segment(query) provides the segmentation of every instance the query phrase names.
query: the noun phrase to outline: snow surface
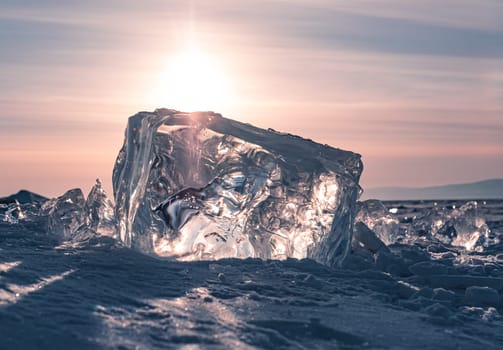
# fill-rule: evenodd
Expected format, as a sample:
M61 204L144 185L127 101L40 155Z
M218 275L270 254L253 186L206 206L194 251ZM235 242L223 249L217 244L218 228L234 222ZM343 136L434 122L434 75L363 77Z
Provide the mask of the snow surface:
M415 244L370 245L374 252L358 245L353 250L348 266L343 269L328 268L311 260L288 259L283 261L252 259L185 262L154 258L125 247L110 237L97 236L74 242L62 242L57 236L48 234L37 222L21 221L17 224L0 222L0 332L2 349L166 349L183 347L199 349L362 349L501 349L503 345L502 293L503 288L503 250L500 243L478 252L431 241L427 245ZM479 207L493 233L502 234L503 203L491 201ZM430 212L434 203L414 202L385 203L389 208L397 206L401 223L407 225L406 215ZM445 208L460 203L440 203ZM372 258L367 266L364 258Z

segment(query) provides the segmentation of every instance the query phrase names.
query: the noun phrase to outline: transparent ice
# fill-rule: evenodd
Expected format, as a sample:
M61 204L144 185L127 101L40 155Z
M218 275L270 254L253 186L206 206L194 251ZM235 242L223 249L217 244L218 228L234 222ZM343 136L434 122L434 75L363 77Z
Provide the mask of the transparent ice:
M358 209L355 221L363 223L378 236L381 241L388 245L391 244L396 243L401 236L399 222L398 218L389 211L381 201L377 200L368 200L366 201L358 202Z
M80 240L89 238L95 235L109 236L114 237L117 232L117 228L114 211L114 207L103 188L100 180L97 179L86 200L81 189L73 189L68 191L61 196L47 201L42 204L39 210L39 217L47 220L47 232L63 240Z
M463 247L467 250L481 251L489 244L490 230L483 217L478 214L478 203L475 201L470 201L457 208L438 208L419 218L415 221L414 226L418 232L421 230L428 230L432 237L439 240L444 243L459 247Z
M20 203L17 200L12 203L8 204L4 204L3 203L1 208L3 212L3 221L12 224L16 224L20 222L18 221L25 219L26 216L22 207Z
M85 225L86 221L84 211L85 199L81 189L71 189L61 196L45 203L42 207L42 212L47 214L48 218L48 224L47 229L48 233L65 240L73 238L81 227Z
M86 200L84 208L86 220L85 222L88 229L96 233L101 235L115 237L117 232L117 225L114 210L114 205L103 188L101 181L97 179Z
M354 222L362 222L376 234L387 245L399 242L412 244L418 240L427 241L437 241L443 244L463 248L468 251L482 252L487 247L499 243L498 235L493 235L484 218L479 214L477 201L469 201L458 207L451 207L435 206L427 212L419 216L413 216L409 222L400 224L398 217L385 207L383 203L377 200L370 200L358 203L358 211Z
M152 113L142 112L130 118L124 144L118 156L113 175L114 194L120 238L127 245L146 252L188 260L203 258L245 257L278 258L294 257L299 258L309 257L328 265L337 265L343 260L349 249L357 198L360 191L358 183L363 166L358 154L337 149L295 136L257 128L250 125L230 120L212 112L182 113L173 110L161 109Z

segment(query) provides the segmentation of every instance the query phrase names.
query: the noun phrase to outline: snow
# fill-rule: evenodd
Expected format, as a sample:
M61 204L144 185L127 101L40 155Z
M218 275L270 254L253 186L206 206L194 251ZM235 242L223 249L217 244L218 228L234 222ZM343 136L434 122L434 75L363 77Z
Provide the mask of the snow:
M0 331L3 349L32 348L94 348L147 348L158 349L188 347L210 349L230 348L243 349L263 348L322 349L328 348L357 349L498 349L503 343L502 293L503 289L503 262L498 258L503 247L499 244L489 246L482 252L465 251L462 247L447 247L450 254L437 255L446 247L439 241L417 242L413 244L374 245L376 236L366 240L367 245L354 244L344 268L331 268L308 259L265 260L252 258L186 262L152 257L126 247L112 238L98 235L63 242L33 220L22 220L18 224L0 223ZM503 204L488 203L493 218L499 218ZM502 233L499 220L487 222L495 236ZM401 202L401 207L414 208L414 203ZM422 212L428 211L429 203L422 203Z

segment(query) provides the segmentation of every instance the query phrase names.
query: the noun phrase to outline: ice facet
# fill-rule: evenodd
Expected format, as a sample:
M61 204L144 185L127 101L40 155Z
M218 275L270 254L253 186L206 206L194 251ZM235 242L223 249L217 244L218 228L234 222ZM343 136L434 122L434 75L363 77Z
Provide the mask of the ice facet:
M408 209L401 205L396 210L400 219L400 242L411 244L418 243L422 245L426 244L451 246L462 253L464 261L468 259L475 252L482 252L487 248L496 249L501 239L501 234L497 231L499 218L489 217L489 225L484 218L487 214L486 202L469 201L465 203L448 201L424 203L419 202L415 203ZM439 257L443 254L434 253Z
M386 245L377 236L374 231L370 230L367 225L360 221L356 221L354 228L354 234L353 241L357 243L361 247L366 249L373 253L377 253L379 251L383 250L387 250Z
M68 191L60 197L48 200L42 204L39 210L39 218L47 221L47 232L63 240L73 240L78 241L85 240L94 236L99 235L115 237L117 232L117 227L115 218L114 207L103 188L98 178L95 185L91 190L86 201L81 189L73 189Z
M114 210L114 205L108 197L106 192L103 188L100 180L97 179L86 200L84 210L85 210L86 222L87 228L101 235L114 237L117 232L117 225Z
M41 210L48 215L48 233L64 239L71 239L81 227L86 225L86 219L84 207L85 205L85 200L81 189L71 189L61 196L44 204Z
M24 190L21 190L15 194L0 199L0 221L8 222L12 224L16 224L25 221L36 221L40 219L40 209L42 204L48 199L35 193Z
M12 224L16 224L20 222L18 221L25 219L25 214L20 204L16 199L14 202L7 205L3 205L4 207L2 211L3 211L3 221Z
M279 258L292 257L300 258L309 257L329 265L339 264L347 253L351 239L356 200L360 191L358 183L362 168L360 156L354 153L337 149L295 136L262 129L228 119L212 112L184 113L161 108L153 113L142 112L130 118L124 144L117 158L113 176L114 193L120 237L125 244L146 252L183 259L242 257Z
M463 247L468 250L482 251L488 243L490 230L486 223L484 218L478 215L478 203L475 201L470 201L458 208L452 208L451 210L444 208L437 209L417 220L416 227L421 228L428 225L432 236L446 244Z
M368 200L366 201L358 202L358 209L355 222L362 222L378 236L381 241L388 245L396 242L400 237L399 219L394 215L385 207L383 203L378 200Z

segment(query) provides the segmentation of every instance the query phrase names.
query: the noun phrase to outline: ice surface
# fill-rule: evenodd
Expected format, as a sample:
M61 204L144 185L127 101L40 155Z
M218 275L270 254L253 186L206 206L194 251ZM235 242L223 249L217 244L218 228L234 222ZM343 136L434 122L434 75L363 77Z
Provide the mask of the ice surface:
M2 204L3 217L3 221L12 224L16 224L20 221L18 220L23 220L26 216L22 208L20 203L16 200L15 201L9 204Z
M117 226L113 204L104 190L99 179L97 179L86 200L81 189L71 189L58 198L49 199L27 191L21 191L17 194L0 199L0 221L15 224L30 222L35 224L44 229L49 233L64 240L81 239L96 234L115 237L117 233Z
M51 234L56 236L64 240L80 239L84 239L96 234L110 236L115 236L117 231L113 204L102 187L101 180L97 179L86 200L81 189L73 189L68 191L60 197L45 202L40 209L40 217L47 217L47 231Z
M363 166L358 154L337 149L295 136L262 129L224 118L218 114L206 112L188 114L161 108L153 113L142 112L130 118L124 144L118 156L113 174L114 196L121 240L127 245L146 252L189 260L201 258L248 257L272 258L309 257L328 265L340 264L349 249L357 198L360 191L358 183Z
M375 253L381 250L387 250L386 245L377 237L375 233L367 227L367 225L360 221L356 221L354 227L354 235L353 240L359 243L359 245L373 253Z
M354 222L362 222L379 237L379 239L388 245L396 242L400 237L399 219L394 215L385 207L383 203L378 200L366 200L368 201L358 202L358 211Z
M444 208L435 208L425 215L418 218L413 223L417 234L424 230L434 238L439 240L444 243L459 247L463 247L467 250L481 251L490 244L495 242L490 242L490 230L483 217L478 214L478 203L475 201L470 201L457 208L448 209Z
M48 233L64 239L71 239L76 234L78 230L86 224L86 220L84 208L85 204L85 199L81 189L71 189L61 196L45 203L42 207L42 212L48 214Z
M100 180L97 179L86 200L84 208L86 219L86 224L89 229L101 235L110 236L114 237L117 232L117 223L115 218L114 207L106 192L103 188Z
M484 218L478 212L478 202L470 201L458 207L447 208L440 206L435 206L429 211L418 216L402 218L409 222L401 227L399 218L395 214L399 211L396 207L388 210L383 203L377 200L368 200L363 202L358 202L358 210L355 221L364 223L369 228L387 245L408 240L410 244L419 239L434 239L451 246L462 247L469 251L481 251L489 245L499 243L499 239L491 236L491 232Z
M41 205L49 199L32 192L25 190L19 190L21 191L7 197L0 198L0 221L6 222L12 224L17 224L24 221L35 221L39 219L39 213Z

